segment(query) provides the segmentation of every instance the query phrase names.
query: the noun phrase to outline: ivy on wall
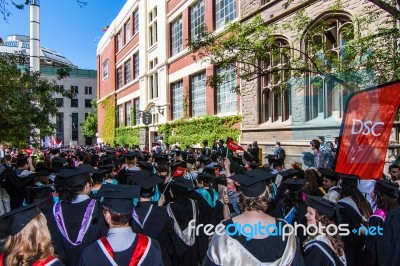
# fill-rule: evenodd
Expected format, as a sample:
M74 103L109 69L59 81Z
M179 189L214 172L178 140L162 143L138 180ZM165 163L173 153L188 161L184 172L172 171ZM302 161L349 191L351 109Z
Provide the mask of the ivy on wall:
M132 146L137 145L139 145L139 139L140 131L141 127L136 127L132 128L128 127L121 127L116 129L116 131L115 142L123 146L126 145Z
M240 115L225 117L220 117L207 115L199 118L187 119L180 119L166 124L158 125L158 132L163 135L163 141L167 144L172 144L179 143L181 147L188 145L191 145L199 143L201 144L203 140L208 140L210 145L215 141L219 139L225 140L230 137L237 141L240 134L240 129L234 127L234 125L242 121L242 117Z
M110 144L110 146L114 147L115 136L116 128L116 120L117 122L116 115L115 97L116 96L113 95L109 96L103 101L101 103L102 108L105 110L104 120L103 121L102 128L103 134L102 139L105 143Z

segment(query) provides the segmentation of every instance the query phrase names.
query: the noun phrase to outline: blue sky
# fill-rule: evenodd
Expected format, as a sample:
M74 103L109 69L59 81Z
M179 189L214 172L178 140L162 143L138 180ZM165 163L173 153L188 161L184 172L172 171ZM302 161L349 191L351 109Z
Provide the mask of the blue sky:
M41 46L54 50L67 58L81 69L96 69L96 50L98 42L104 33L103 27L108 26L116 16L127 0L86 0L87 5L81 8L75 0L40 0L40 10L41 26L40 30ZM29 6L25 6L24 10L17 10L12 6L8 6L11 13L7 22L0 18L0 36L4 41L7 36L12 34L29 35ZM24 0L14 0L14 2L20 3L24 3Z

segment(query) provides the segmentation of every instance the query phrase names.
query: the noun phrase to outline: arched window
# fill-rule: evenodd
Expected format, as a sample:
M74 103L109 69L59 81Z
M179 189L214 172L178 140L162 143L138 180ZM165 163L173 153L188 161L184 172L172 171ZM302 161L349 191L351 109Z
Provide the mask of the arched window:
M317 21L307 34L304 42L305 46L306 60L311 60L308 58L312 58L320 63L323 62L323 67L329 71L341 64L342 61L348 59L345 46L348 40L353 38L354 31L353 26L349 18L345 16L338 16L333 18L330 16L329 18L323 17ZM337 82L328 75L317 75L314 73L308 73L305 91L305 107L306 111L305 118L307 122L316 118L342 117L343 105L348 95ZM313 67L310 61L309 62L312 69Z
M262 68L268 73L259 79L260 92L259 103L259 120L260 124L268 122L270 123L277 122L282 122L288 120L291 114L290 101L290 90L287 83L290 76L290 70L286 69L289 63L289 56L288 49L289 45L287 41L281 38L277 38L274 51L271 51L270 56L265 60L259 63Z

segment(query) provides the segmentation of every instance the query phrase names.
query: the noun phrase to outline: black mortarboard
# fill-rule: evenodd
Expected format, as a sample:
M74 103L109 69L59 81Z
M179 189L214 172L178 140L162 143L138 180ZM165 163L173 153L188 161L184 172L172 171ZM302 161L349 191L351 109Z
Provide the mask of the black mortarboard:
M242 157L240 156L232 156L231 159L231 161L233 161L239 165L243 165Z
M98 168L100 169L96 169L91 173L94 175L99 175L97 176L104 175L105 175L105 174L110 172L112 171L106 168L102 169L104 168Z
M131 214L133 210L134 205L133 204L133 198L139 198L140 186L136 185L121 185L103 184L100 188L95 195L96 198L103 198L103 205L109 208L118 213L123 214Z
M273 163L273 167L279 166L283 166L283 159L275 159Z
M124 157L128 159L129 160L134 160L132 159L137 158L138 153L131 151L127 152L129 153L124 154Z
M331 170L327 169L319 169L320 174L321 172L322 177L330 180L335 181L337 182L339 177L337 173L336 173Z
M87 167L81 167L83 168L67 169L63 169L60 171L60 175L65 178L65 184L70 187L76 187L85 183L89 181L91 176L88 174L94 170Z
M42 212L39 210L38 206L41 202L42 201L38 201L34 203L24 207L19 208L4 214L4 215L0 216L0 218L7 218L8 222L8 231L11 236L13 236L17 234L33 219Z
M281 175L284 179L291 178L292 178L296 176L297 178L300 172L297 170L293 169L289 169L279 173L279 175Z
M170 161L169 160L169 159L167 154L165 154L157 153L153 155L153 158L156 163L161 164L165 164Z
M210 183L210 179L211 180L216 177L205 172L201 172L203 173L199 173L197 177L197 180L202 182L209 183Z
M40 207L45 207L53 203L53 192L52 185L36 185L34 186L28 186L26 189L26 200L27 204L30 204L39 200L45 200L47 201L42 203Z
M207 167L203 168L203 173L206 173L214 177L216 177L215 168L211 167Z
M249 165L251 169L257 169L259 166L259 164L253 161L249 164Z
M329 219L334 220L338 223L340 219L340 215L339 210L340 206L322 197L312 196L307 195L306 200L307 206L313 208L320 214L326 215Z
M357 175L345 174L341 173L337 173L342 179L342 183L343 185L347 185L353 188L357 188L358 187L359 177Z
M58 164L62 165L66 163L67 161L67 159L65 158L60 157L56 157L54 158L53 158L52 162L56 164Z
M55 155L59 153L60 153L60 149L56 148L57 149L51 149L50 152L51 154Z
M394 198L394 199L398 197L399 191L399 186L395 183L388 180L377 180L375 186L375 190L377 190L382 193L388 196L389 197Z
M288 178L282 183L284 183L289 191L299 191L303 186L305 182L305 179L293 178Z
M143 161L138 161L138 163L137 163L139 167L143 170L147 170L148 171L153 172L154 167L153 167L152 163Z
M240 190L245 196L250 197L256 197L261 195L266 189L267 182L266 181L276 175L268 173L264 171L257 169L252 170L248 171L244 174L236 174L228 178L240 183Z
M231 163L230 169L232 173L238 174L241 173L245 173L247 170L242 166L234 161L233 159L229 158Z
M248 152L245 152L243 155L243 157L245 160L250 162L254 160L254 156Z
M197 160L202 163L205 164L210 161L209 157L205 156L200 156Z
M217 178L215 179L215 183L218 185L227 186L227 179L222 177Z
M173 186L179 190L182 191L189 191L194 190L194 187L192 181L189 180L184 178L176 178L175 180L174 178Z
M135 184L142 186L140 187L146 190L156 186L157 185L163 181L163 179L156 175L155 175L150 172L146 170L141 170L131 174L128 178L130 180Z
M267 159L269 164L272 164L277 158L277 156L275 155L268 155L264 157L266 158L264 159Z
M109 164L105 165L102 165L98 167L103 170L108 170L106 171L111 172L115 166L114 164Z

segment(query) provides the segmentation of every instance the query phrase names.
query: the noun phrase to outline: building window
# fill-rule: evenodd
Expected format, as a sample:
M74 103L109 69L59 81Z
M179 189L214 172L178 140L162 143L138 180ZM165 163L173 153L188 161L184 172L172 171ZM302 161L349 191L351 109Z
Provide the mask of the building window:
M125 72L125 84L129 83L131 80L131 60L127 60L129 61L125 62L124 66Z
M89 114L90 113L85 113L85 120L86 120Z
M134 79L137 79L139 76L139 55L138 53L134 55Z
M118 105L118 126L120 127L124 126L124 123L123 118L124 120L123 111L123 105L121 104L122 105Z
M122 67L119 67L117 70L117 87L118 89L122 87L123 86L123 82Z
M236 0L216 0L215 4L216 30L233 20L236 16Z
M137 9L133 14L134 20L133 30L134 30L133 34L135 34L139 32L139 13Z
M149 12L148 16L148 20L149 38L149 46L151 46L157 43L157 7L156 7L151 11Z
M88 108L92 108L91 101L91 99L85 99L85 107Z
M125 103L125 125L128 127L132 126L131 125L131 103L130 101Z
M195 40L201 38L202 32L204 31L205 23L205 11L204 0L200 0L194 4L190 9L190 17L191 21L190 25L191 33L190 38L191 36L191 40Z
M64 141L64 113L61 112L56 114L56 139L59 141Z
M125 44L128 43L131 37L130 32L130 21L126 21L128 22L124 25L125 41Z
M71 86L71 93L76 94L74 95L78 94L78 86Z
M290 77L290 70L281 70L267 74L260 78L260 113L260 123L281 121L280 122L288 120L291 113L291 108L290 89L287 82ZM289 60L288 49L289 45L287 41L282 39L277 39L275 45L276 48L271 52L271 56L264 61L260 63L262 68L264 69L283 68L284 66L289 64Z
M71 107L78 107L78 99L71 99Z
M78 141L79 124L78 119L78 113L72 113L71 118L72 116L72 125L71 130L72 140L74 141Z
M153 73L155 74L150 75L149 80L149 99L153 99L158 97L158 73Z
M206 114L206 76L205 72L203 72L197 75L193 76L192 75L191 81L192 99L192 116L195 117L201 115Z
M117 34L117 51L120 51L121 50L123 46L122 39L122 34L120 30Z
M223 83L217 87L217 113L237 112L237 95L235 91L237 85L236 78L236 74L234 69L229 67L225 68L218 67L216 71L219 76L223 79Z
M135 100L134 98L134 102L135 116L135 125L139 125L140 123L140 98L136 98Z
M85 87L85 94L88 95L92 95L92 87Z
M183 82L182 81L172 84L171 92L172 108L172 118L174 119L178 119L182 117L183 117Z
M182 17L179 17L178 19L171 23L171 54L172 56L182 51Z
M59 107L63 107L64 105L64 99L62 98L56 98L56 106Z
M108 77L108 59L104 61L102 65L103 69L103 79L109 78Z
M344 47L349 40L353 38L354 30L352 23L347 17L338 17L336 18L322 19L315 24L315 28L319 28L317 34L311 29L309 34L306 35L305 44L307 55L312 57L318 54L327 60L340 62L342 55L345 51ZM341 118L344 104L349 94L343 90L332 80L324 76L309 74L307 80L305 91L305 107L306 111L305 118L307 122L319 117L324 119L333 116ZM322 32L320 29L322 26Z
M64 85L56 85L56 87L60 90L64 90Z

